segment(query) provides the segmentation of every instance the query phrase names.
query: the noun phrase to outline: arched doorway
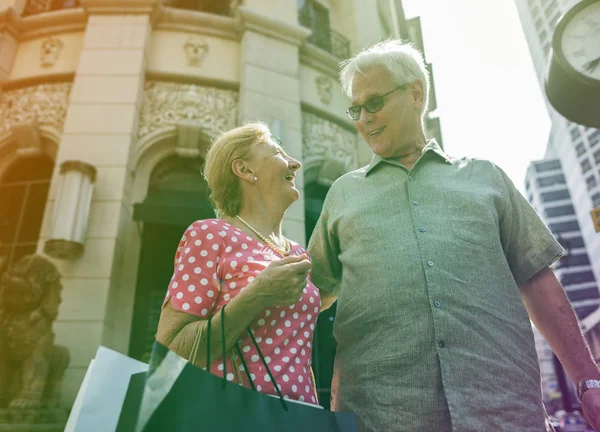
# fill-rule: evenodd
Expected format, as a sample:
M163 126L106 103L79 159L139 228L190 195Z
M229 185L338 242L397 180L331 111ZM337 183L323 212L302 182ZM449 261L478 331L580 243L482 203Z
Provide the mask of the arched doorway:
M143 222L142 236L129 350L130 356L143 361L148 361L154 339L162 305L169 281L173 272L173 261L177 246L185 229L195 220L216 217L208 197L208 187L201 173L204 160L200 158L194 159L186 159L173 155L160 161L151 173L147 196L143 202L134 205L134 221Z
M35 253L38 242L54 165L53 161L44 155L21 158L9 166L0 180L0 264L4 263L6 267L10 266L26 255Z

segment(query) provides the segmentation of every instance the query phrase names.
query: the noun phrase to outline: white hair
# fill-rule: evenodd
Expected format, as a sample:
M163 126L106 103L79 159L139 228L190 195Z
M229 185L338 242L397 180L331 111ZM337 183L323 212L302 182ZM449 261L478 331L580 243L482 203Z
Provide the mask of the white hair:
M352 99L352 84L357 74L364 74L371 69L383 68L389 71L393 79L398 86L411 83L418 79L423 83L424 101L421 115L425 113L427 109L429 92L429 81L428 72L421 52L409 43L404 43L399 40L389 39L371 46L353 57L340 63L340 80L344 93Z

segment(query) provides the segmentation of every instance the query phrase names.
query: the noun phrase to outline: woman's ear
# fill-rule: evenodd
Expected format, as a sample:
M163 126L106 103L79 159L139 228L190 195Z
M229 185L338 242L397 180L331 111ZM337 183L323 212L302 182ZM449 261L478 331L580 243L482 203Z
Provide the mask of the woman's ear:
M248 166L247 162L241 159L237 159L232 162L232 169L233 173L241 179L251 182L254 182L255 174L251 167Z

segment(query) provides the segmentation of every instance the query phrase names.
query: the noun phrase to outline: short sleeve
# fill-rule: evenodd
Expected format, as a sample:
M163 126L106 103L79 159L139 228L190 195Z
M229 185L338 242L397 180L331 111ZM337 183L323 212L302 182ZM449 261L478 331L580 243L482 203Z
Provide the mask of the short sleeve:
M512 182L502 170L497 168L500 174L504 197L502 209L500 216L500 233L502 245L509 266L518 285L525 283L540 271L553 263L564 254L564 250L531 205L516 188Z
M338 257L340 252L339 247L339 242L334 229L331 213L335 208L335 203L334 194L335 182L326 197L321 214L316 224L308 245L308 250L312 264L311 274L314 285L320 290L338 295L341 284L342 266Z
M219 256L222 243L222 236L218 235L218 226L207 221L196 221L186 230L180 242L176 253L173 278L169 284L167 298L171 297L171 304L175 309L201 317L209 317L213 311L220 292L220 287L218 279L218 268Z

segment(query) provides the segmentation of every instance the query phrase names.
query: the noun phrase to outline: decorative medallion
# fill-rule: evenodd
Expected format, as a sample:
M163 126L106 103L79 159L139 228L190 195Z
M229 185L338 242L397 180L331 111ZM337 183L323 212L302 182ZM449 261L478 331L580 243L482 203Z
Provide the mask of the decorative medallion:
M328 105L331 103L332 91L332 81L329 77L325 76L320 76L315 79L318 94L320 99L323 104Z
M41 48L41 67L48 68L54 66L65 44L59 39L55 37L50 37L43 42Z
M209 50L208 45L204 40L196 36L191 36L186 42L183 47L187 58L187 62L188 66L193 67L199 67L201 66L205 56Z

